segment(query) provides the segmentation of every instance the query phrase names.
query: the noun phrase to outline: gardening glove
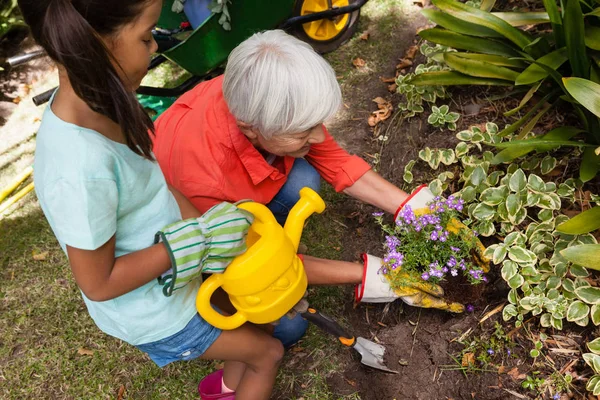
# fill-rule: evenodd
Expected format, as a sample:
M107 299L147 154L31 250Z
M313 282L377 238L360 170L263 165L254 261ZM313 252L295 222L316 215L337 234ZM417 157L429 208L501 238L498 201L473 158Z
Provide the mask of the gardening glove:
M460 235L464 241L470 241L475 239L475 247L472 255L474 263L480 267L485 273L489 272L489 266L490 260L484 256L485 247L475 235L473 231L456 218L452 218L446 227L449 232ZM423 184L416 189L399 207L394 216L395 221L398 221L400 213L404 207L409 206L417 216L430 213L433 211L429 208L429 204L435 200L435 197L426 184Z
M249 228L254 218L252 214L229 203L223 202L209 209L205 214L198 218L192 218L176 222L165 227L155 235L155 243L164 243L171 260L172 268L158 279L160 284L164 285L163 294L168 297L175 291L185 286L194 279L201 277L201 273L222 273L235 257L245 252L247 248L245 239Z
M443 299L444 292L441 287L433 283L424 281L417 274L396 270L396 274L403 284L401 289L396 290L392 289L386 276L379 273L383 263L380 258L367 254L363 254L364 269L362 282L355 287L355 302L378 303L391 302L400 297L407 304L417 307L428 308L434 308L459 313L464 312L464 307L462 304L449 302Z

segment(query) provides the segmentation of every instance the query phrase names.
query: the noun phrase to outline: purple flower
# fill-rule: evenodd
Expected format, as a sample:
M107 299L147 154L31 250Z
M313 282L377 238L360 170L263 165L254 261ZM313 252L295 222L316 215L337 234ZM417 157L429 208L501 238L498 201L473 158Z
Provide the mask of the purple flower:
M473 305L469 304L466 307L466 311L471 313L475 311L475 307Z
M399 244L400 246L400 241L397 237L393 236L386 236L386 246L391 250L395 249Z
M488 282L488 278L485 276L483 276L482 279L484 282Z
M475 237L479 236L479 233L476 231L474 230L472 231Z
M453 246L451 246L451 250L454 252L459 252L460 250L461 249Z
M373 211L372 216L376 217L380 217L383 216L384 213L382 212L374 212Z
M489 355L493 355L495 354L494 350L490 348L490 349L487 350L487 352Z
M510 356L511 355L511 351L509 348L507 351L507 355Z
M553 400L560 400L561 396L560 393L556 393L553 397Z
M455 267L457 264L456 258L453 256L451 256L446 265L450 267Z
M445 265L441 270L442 272L447 273L448 271L448 269Z
M433 242L434 241L438 240L438 235L437 231L433 231L430 236L430 238Z
M426 281L429 279L430 275L426 272L424 272L421 276L422 279Z

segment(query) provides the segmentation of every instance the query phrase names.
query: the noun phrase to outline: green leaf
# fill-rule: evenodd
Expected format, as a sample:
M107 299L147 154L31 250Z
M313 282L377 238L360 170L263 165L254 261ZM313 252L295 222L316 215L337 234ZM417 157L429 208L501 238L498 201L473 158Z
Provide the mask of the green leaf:
M583 155L579 170L580 175L579 178L582 182L587 182L593 179L598 173L600 169L600 156L596 155L595 149L591 148L586 148Z
M517 273L508 281L509 286L513 289L519 288L524 283L524 279L523 276Z
M492 144L494 146L500 148L520 147L533 145L536 146L542 145L559 146L565 146L588 147L593 148L598 147L592 144L587 144L582 142L559 140L535 139L526 139L522 140L515 140L515 141Z
M490 206L495 206L506 200L505 199L508 194L508 188L504 185L498 187L493 187L486 189L481 193L480 197L480 201Z
M596 385L600 382L600 376L596 375L589 379L586 385L586 390L590 392L594 392L592 391L594 390Z
M413 179L412 169L414 166L416 162L416 160L412 160L407 163L407 164L404 169L404 171L403 180L408 183L412 183Z
M567 221L557 226L555 230L572 235L578 235L588 233L600 228L600 206L596 206L579 214Z
M518 195L514 193L511 193L506 199L506 207L509 217L515 217L521 208L521 203L520 199Z
M600 373L600 355L599 355L592 353L585 353L584 355L583 353L583 358L588 365L597 373Z
M492 15L496 16L509 23L511 26L516 27L527 25L534 25L539 24L546 23L550 22L549 15L545 12L493 12Z
M475 208L473 212L473 215L476 219L481 221L486 220L490 220L494 217L495 213L495 209L494 208L482 203L479 203Z
M411 78L406 82L416 86L434 86L438 85L442 86L463 85L482 85L487 86L491 85L500 86L509 86L512 84L507 81L494 79L473 77L453 71L436 71L432 72L428 72L416 75Z
M570 273L575 277L580 278L584 278L588 276L589 276L589 272L587 271L585 267L576 264L572 264L570 268ZM578 280L576 278L575 285L576 287L583 286L589 286L589 284L586 280L582 279ZM568 260L563 256L559 254L563 259Z
M527 238L526 237L523 233L519 232L512 232L506 236L504 240L504 244L507 246L512 246L517 245L524 246L526 243Z
M481 236L485 237L489 237L493 235L496 231L495 226L492 221L486 220L488 221L483 221L479 222L476 226L476 230Z
M465 58L458 56L451 52L444 53L444 60L449 67L461 73L471 76L485 78L502 79L510 81L515 81L515 80L519 74L513 70L505 67L498 66L476 59Z
M531 349L530 352L530 356L534 358L536 358L540 355L540 351L536 349Z
M475 200L476 194L476 189L472 186L467 186L461 191L460 196L466 203L469 203Z
M479 184L485 180L487 176L485 171L482 166L477 166L473 171L473 172L470 177L470 178L471 183L476 187L480 185Z
M451 149L443 149L441 152L440 157L440 161L445 165L450 165L457 161L456 160L456 159L454 151Z
M555 39L556 47L560 48L565 45L564 30L562 24L562 17L561 13L558 8L555 0L543 0L544 7L548 14L549 18L551 22L553 35ZM561 8L563 3L561 1Z
M563 78L563 82L566 89L571 96L587 109L600 118L600 84L581 78L572 77L570 78Z
M515 305L511 304L508 304L503 310L502 316L504 321L507 321L514 317L518 315L518 311Z
M571 322L577 321L583 319L589 315L590 307L586 304L578 300L571 303L567 311L567 320Z
M467 143L463 142L459 142L456 147L455 149L455 153L456 157L460 157L459 158L468 153L469 149L469 145Z
M439 179L435 179L431 181L428 186L431 191L435 196L439 196L441 195L443 191L442 186L443 186L442 182Z
M503 56L495 55L473 53L457 52L452 52L452 55L459 57L464 58L472 59L481 61L498 66L516 68L523 69L521 68L525 68L529 65L523 61Z
M579 299L583 301L588 304L600 304L600 288L588 286L586 287L580 287L575 289L575 293Z
M508 260L503 261L503 266L501 270L501 274L504 280L508 282L508 281L516 275L518 270L518 266L515 262Z
M505 21L500 18L489 13L452 0L432 0L432 3L441 10L463 21L465 21L489 28L501 34L516 45L521 49L525 49L531 42L528 36L518 29L513 27Z
M451 31L466 35L478 37L494 37L501 38L502 35L488 28L468 22L463 21L441 11L432 9L425 9L420 12L427 18L438 25Z
M527 92L517 107L504 113L505 116L511 116L513 115L522 109L529 101L537 91L541 85L542 83L543 82L538 82L537 84L532 86Z
M516 85L528 85L539 81L545 78L549 75L548 71L543 69L540 65L536 64L532 64L524 70L517 78L515 82ZM536 60L539 64L543 64L553 69L558 69L564 62L568 60L567 48L561 48L543 56Z
M597 326L600 325L600 305L592 305L590 313L593 324ZM600 354L600 348L597 353ZM596 353L596 351L592 349L592 351Z
M496 0L482 0L480 5L480 9L487 12L491 11L494 6L496 2Z
M478 53L493 54L510 57L518 57L520 54L513 48L501 42L495 41L488 39L469 36L447 30L436 28L421 30L418 35L428 41L457 49L466 50Z
M594 50L600 50L600 27L595 26L591 25L587 25L585 28L585 42L586 46Z
M520 246L514 246L509 249L509 258L513 261L519 263L529 263L537 261L537 256L532 252Z
M553 211L548 209L543 209L545 210L541 210L538 214L538 217L542 222L549 221L554 217Z
M587 346L589 350L596 354L600 354L600 338L597 338L587 343ZM593 306L592 310L594 308Z
M557 160L553 157L548 155L542 159L541 166L541 173L545 175L549 173L553 170L554 170L557 164Z
M600 270L600 244L583 244L585 245L572 246L565 249L560 252L563 257L575 264L596 270Z
M522 169L518 169L510 178L509 182L509 186L511 190L511 191L519 193L520 192L525 188L527 184L527 180L525 174Z
M574 77L587 78L589 75L589 63L585 43L584 19L581 7L580 0L566 0L566 6L564 12L564 24L565 40L568 51L569 58Z
M495 264L499 264L503 262L508 252L507 247L504 245L499 245L495 250L492 257L492 262Z

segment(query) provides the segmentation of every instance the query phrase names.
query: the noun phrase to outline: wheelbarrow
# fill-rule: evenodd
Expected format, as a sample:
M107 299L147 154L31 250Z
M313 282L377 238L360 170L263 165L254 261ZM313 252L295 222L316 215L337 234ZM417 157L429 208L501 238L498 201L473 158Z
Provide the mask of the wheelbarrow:
M149 69L153 69L168 60L178 65L190 73L191 77L177 87L165 88L142 86L137 91L143 104L158 104L161 111L170 105L175 99L200 82L214 77L222 72L219 68L225 63L230 52L239 44L254 33L270 29L280 28L312 45L315 50L322 53L334 50L350 38L356 32L361 7L369 0L253 0L233 1L228 9L231 20L230 30L225 30L219 23L220 15L209 12L185 12L177 13L172 10L174 0L165 0L160 17L153 35L159 46L157 54L151 61ZM12 68L44 55L43 50L15 56L1 63L5 68ZM35 104L40 105L46 103L55 89L51 89L32 98ZM186 0L186 8L189 4L207 8L208 0ZM199 15L206 15L205 20L198 20Z

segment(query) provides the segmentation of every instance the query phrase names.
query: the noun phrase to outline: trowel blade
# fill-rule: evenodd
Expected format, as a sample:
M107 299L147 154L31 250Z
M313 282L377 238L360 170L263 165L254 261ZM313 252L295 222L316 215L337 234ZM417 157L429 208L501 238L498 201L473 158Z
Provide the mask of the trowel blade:
M383 357L385 351L384 347L361 337L357 337L356 343L353 347L361 354L361 363L370 367L387 372L396 374L399 372L389 368L384 364Z

